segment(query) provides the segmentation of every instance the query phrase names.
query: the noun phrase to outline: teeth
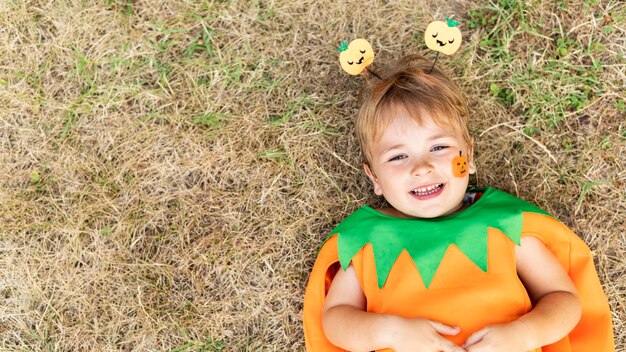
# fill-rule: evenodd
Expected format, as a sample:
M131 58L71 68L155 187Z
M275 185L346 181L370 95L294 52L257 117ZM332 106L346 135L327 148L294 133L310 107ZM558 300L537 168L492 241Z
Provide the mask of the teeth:
M423 196L428 195L434 193L438 190L444 185L440 183L441 184L430 185L430 186L418 188L411 190L411 194L412 193L419 196Z

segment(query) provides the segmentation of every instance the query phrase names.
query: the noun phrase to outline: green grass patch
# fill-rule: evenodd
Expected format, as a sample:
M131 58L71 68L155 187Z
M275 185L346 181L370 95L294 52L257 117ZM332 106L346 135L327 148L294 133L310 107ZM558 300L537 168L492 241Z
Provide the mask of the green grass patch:
M295 115L305 109L308 111L315 107L329 105L334 103L330 101L328 102L319 102L307 94L304 94L289 102L285 110L282 114L273 114L268 117L268 123L273 124L280 124L284 123L288 121Z
M610 180L598 180L600 181L583 182L582 187L582 189L577 201L576 204L577 210L581 206L587 193L594 187L602 185L610 182Z
M133 9L133 4L132 0L106 0L106 4L113 9L127 16L131 16Z
M188 58L197 53L203 53L210 57L214 56L213 37L215 33L213 29L209 28L203 23L202 26L202 33L194 38L184 51L183 53L183 57Z
M543 18L544 14L537 12L520 0L501 1L493 6L479 6L469 11L467 22L470 28L479 31L481 37L479 54L481 58L477 60L483 71L488 73L489 80L488 92L503 105L515 113L526 125L525 132L529 135L542 131L549 131L570 116L578 114L599 99L604 94L604 85L601 76L606 69L598 57L605 50L604 45L595 38L585 41L570 36L563 30L546 33L542 26L547 19ZM567 17L567 13L557 10L552 16ZM566 19L559 19L562 23Z
M220 352L224 350L227 346L223 341L216 341L210 338L206 341L189 341L181 345L174 348L169 352Z
M169 352L220 352L224 350L227 346L225 342L221 340L216 340L210 337L205 340L199 340L191 339L187 333L187 332L182 329L178 323L175 323L176 328L182 336L186 341L184 343L177 346L169 350Z
M217 113L206 113L208 114L197 115L193 117L193 123L211 129L216 129L222 127L226 122L229 118L229 116L225 114Z

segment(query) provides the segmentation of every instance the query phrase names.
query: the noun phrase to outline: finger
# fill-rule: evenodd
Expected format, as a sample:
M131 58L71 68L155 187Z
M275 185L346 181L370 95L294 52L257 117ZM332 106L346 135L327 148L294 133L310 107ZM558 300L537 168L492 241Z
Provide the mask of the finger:
M489 328L484 328L478 331L477 331L470 335L466 341L462 346L462 347L466 349L471 346L481 341L485 335L489 332Z
M429 321L429 322L436 332L440 334L452 336L456 335L462 330L458 327L453 327L434 321Z
M465 352L465 350L448 340L445 340L442 344L440 350L446 352Z
M452 345L450 348L450 352L466 352L465 349L462 348L456 345Z
M484 352L493 351L493 349L488 347L482 346L484 345L480 342L466 349L467 352Z

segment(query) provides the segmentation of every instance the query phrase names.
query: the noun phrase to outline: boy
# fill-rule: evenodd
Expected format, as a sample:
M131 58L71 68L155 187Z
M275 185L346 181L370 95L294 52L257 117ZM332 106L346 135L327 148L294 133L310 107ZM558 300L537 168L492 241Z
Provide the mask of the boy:
M389 348L396 351L612 351L613 347L610 313L587 248L569 230L538 208L500 191L468 192L469 175L477 170L472 160L473 144L467 128L468 109L460 90L438 69L427 73L431 65L423 60L398 70L387 78L373 84L357 118L356 129L364 159L364 170L374 187L374 192L385 197L390 207L375 210L364 206L334 229L321 251L310 278L305 299L304 320L307 349L313 351L368 351ZM417 59L409 56L404 62L409 64ZM559 242L565 248L548 248ZM586 278L583 286L578 276Z

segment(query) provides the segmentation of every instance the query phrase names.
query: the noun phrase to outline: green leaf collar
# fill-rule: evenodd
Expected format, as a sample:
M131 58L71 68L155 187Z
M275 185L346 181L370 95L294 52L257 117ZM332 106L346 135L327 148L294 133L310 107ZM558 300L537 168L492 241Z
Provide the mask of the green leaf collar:
M379 288L383 287L391 269L401 252L405 249L413 260L427 288L429 286L444 255L450 245L454 244L474 263L483 271L487 271L487 259L488 227L496 228L506 235L510 240L519 245L522 230L523 212L530 212L548 215L550 214L531 204L502 191L490 188L479 190L484 194L467 209L452 215L438 218L426 219L417 218L413 219L398 218L381 213L365 205L358 209L332 230L331 235L338 234L338 256L343 270L347 269L353 257L368 243L372 244Z

